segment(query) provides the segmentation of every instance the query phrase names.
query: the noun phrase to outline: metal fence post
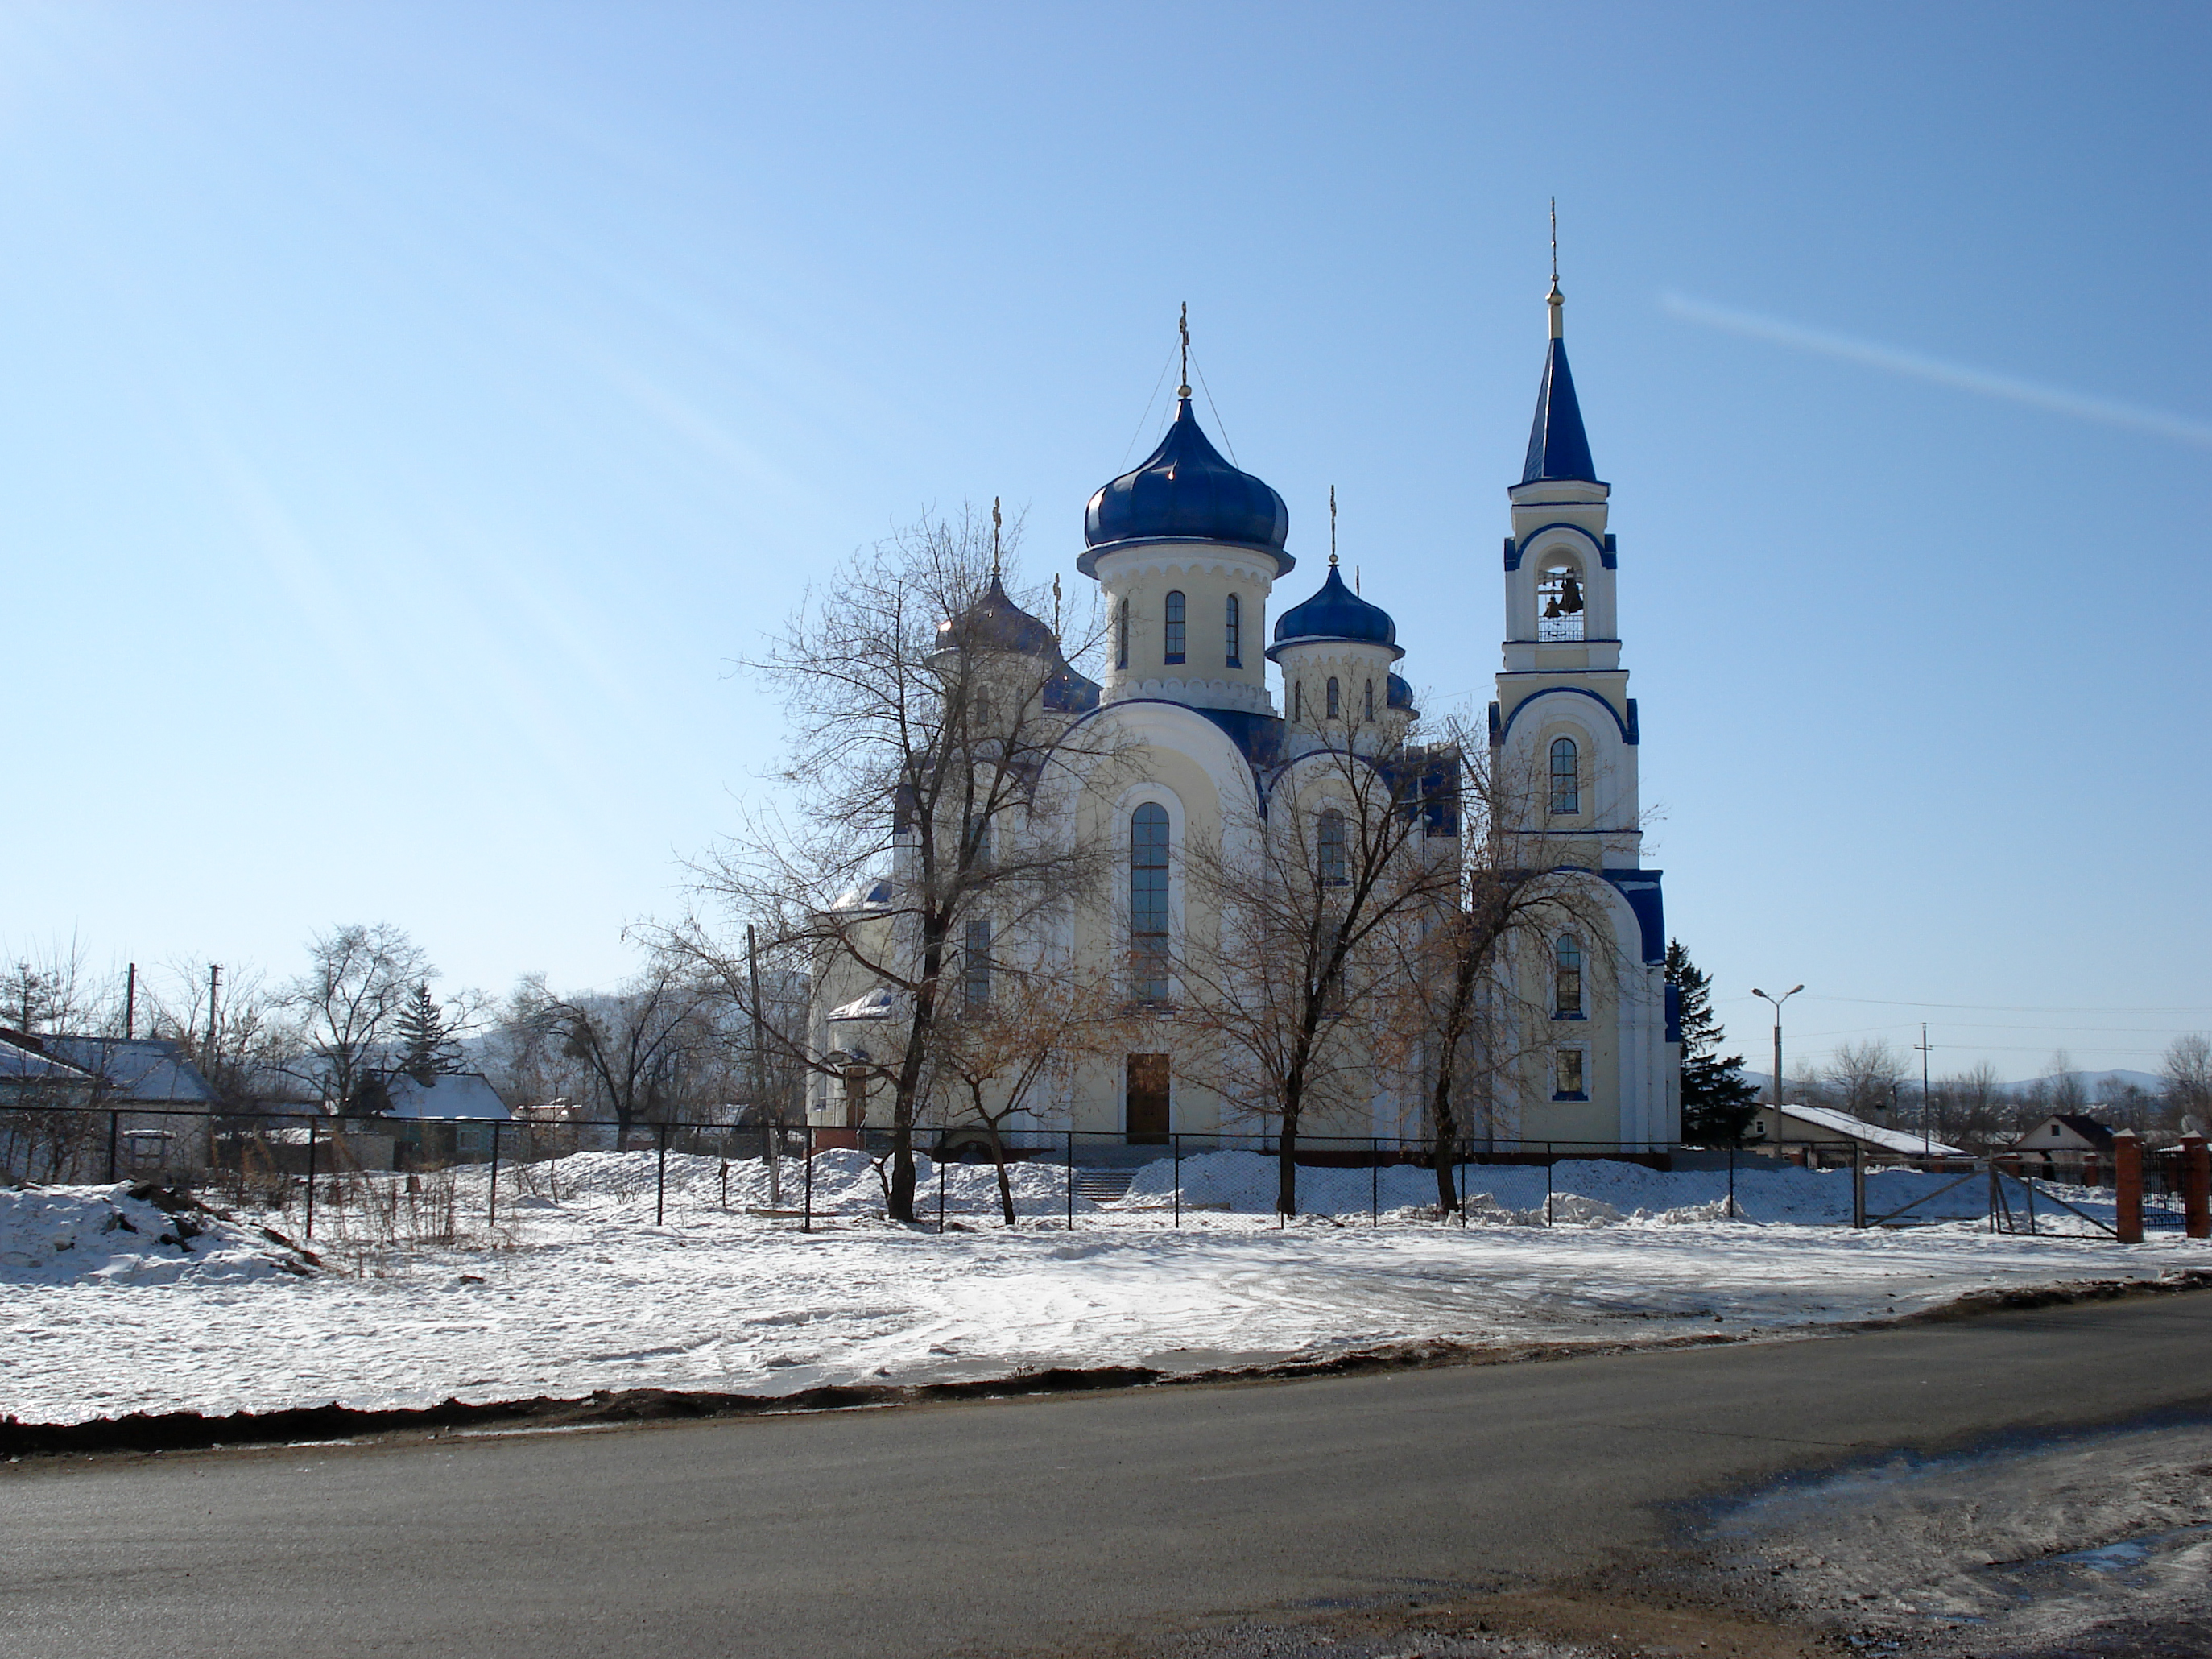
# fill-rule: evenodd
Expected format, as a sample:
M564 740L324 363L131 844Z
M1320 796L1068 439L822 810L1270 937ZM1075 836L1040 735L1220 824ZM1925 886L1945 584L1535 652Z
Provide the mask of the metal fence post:
M1547 1184L1546 1223L1547 1227L1555 1224L1553 1219L1553 1194L1555 1183L1552 1143L1547 1143L1546 1157Z
M110 1127L107 1146L107 1164L106 1181L112 1185L118 1181L118 1161L119 1114L111 1109L109 1113Z
M1862 1231L1866 1225L1865 1180L1863 1146L1855 1139L1852 1144L1851 1180L1852 1183L1853 1228Z
M1173 1204L1174 1209L1173 1225L1179 1230L1181 1205L1180 1188L1180 1133L1171 1134L1171 1155L1173 1161Z
M811 1198L815 1127L810 1123L805 1127L804 1144L805 1164L804 1173L804 1205L802 1232L811 1232Z
M502 1125L496 1119L493 1124L487 1217L488 1224L495 1224L496 1190L500 1164L501 1132Z
M940 1147L940 1155L936 1160L939 1182L938 1230L940 1236L945 1229L947 1170L945 1158L942 1155Z
M1073 1130L1066 1132L1066 1227L1068 1231L1073 1232L1074 1222L1074 1188L1075 1170L1073 1157Z
M665 1210L665 1162L667 1146L667 1125L664 1122L657 1126L657 1151L656 1227L664 1224Z
M307 1173L305 1237L311 1240L313 1236L314 1194L316 1173L317 1124L310 1119Z
M1380 1159L1379 1138L1370 1136L1370 1225L1379 1227L1379 1178Z

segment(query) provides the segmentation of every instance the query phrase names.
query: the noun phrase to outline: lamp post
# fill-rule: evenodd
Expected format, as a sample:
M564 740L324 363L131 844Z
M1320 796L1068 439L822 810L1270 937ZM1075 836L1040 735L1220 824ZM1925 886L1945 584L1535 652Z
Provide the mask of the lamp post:
M1784 1139L1783 1098L1783 1048L1781 1015L1782 1005L1805 988L1802 983L1777 997L1754 987L1753 995L1771 1003L1775 1010L1772 1042L1773 1069L1772 1083L1775 1113L1775 1139L1778 1147Z

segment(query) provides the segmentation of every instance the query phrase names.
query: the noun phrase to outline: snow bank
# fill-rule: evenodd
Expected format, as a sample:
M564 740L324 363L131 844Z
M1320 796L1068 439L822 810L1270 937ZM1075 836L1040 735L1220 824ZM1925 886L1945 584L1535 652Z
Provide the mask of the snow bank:
M52 1285L94 1282L153 1285L185 1280L248 1279L307 1273L312 1259L276 1233L240 1224L182 1195L155 1186L119 1183L112 1186L0 1188L0 1284Z

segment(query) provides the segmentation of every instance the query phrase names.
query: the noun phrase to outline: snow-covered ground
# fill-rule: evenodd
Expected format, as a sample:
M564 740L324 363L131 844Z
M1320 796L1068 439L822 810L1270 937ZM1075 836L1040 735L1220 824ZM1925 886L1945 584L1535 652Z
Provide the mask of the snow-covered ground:
M0 1234L0 1412L26 1422L71 1422L131 1412L265 1410L331 1402L368 1407L558 1395L641 1386L774 1395L828 1382L908 1382L998 1376L1022 1368L1143 1363L1182 1370L1330 1354L1400 1340L1448 1339L1475 1344L1646 1340L1695 1333L1769 1333L1914 1311L1987 1287L2212 1268L2212 1246L2166 1234L2136 1248L2086 1237L1992 1237L1968 1220L1904 1232L1717 1220L1705 1175L1663 1176L1622 1165L1561 1166L1555 1217L1583 1219L1542 1227L1542 1170L1471 1170L1470 1191L1496 1190L1474 1225L1367 1224L1368 1170L1306 1172L1343 1182L1352 1217L1304 1218L1279 1230L1263 1216L1199 1210L1179 1231L1139 1185L1121 1205L1078 1204L1077 1231L1065 1231L1060 1170L1018 1171L1023 1224L1008 1231L979 1212L994 1189L991 1170L960 1168L966 1230L938 1234L884 1223L875 1174L857 1154L824 1154L814 1171L821 1231L744 1212L763 1194L758 1167L732 1165L727 1210L715 1159L672 1159L667 1225L651 1225L656 1174L651 1156L605 1153L504 1176L498 1224L449 1247L354 1250L330 1237L365 1212L325 1206L317 1222L325 1271L296 1278L252 1225L229 1228L204 1255L158 1243L125 1271L81 1242L121 1188L71 1188L0 1195L37 1221ZM1752 1215L1832 1211L1833 1177L1791 1171L1739 1178L1739 1200ZM454 1183L450 1214L483 1216L483 1171ZM76 1244L49 1248L64 1221Z

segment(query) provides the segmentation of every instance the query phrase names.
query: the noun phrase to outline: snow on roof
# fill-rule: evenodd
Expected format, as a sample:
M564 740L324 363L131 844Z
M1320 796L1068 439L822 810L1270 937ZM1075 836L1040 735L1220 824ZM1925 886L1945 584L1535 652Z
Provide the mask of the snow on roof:
M90 1036L44 1036L38 1040L44 1052L105 1079L110 1097L136 1103L210 1107L217 1103L215 1091L175 1041L162 1039L128 1039Z
M830 1021L878 1020L890 1018L896 1011L896 995L890 987L878 986L854 1000L832 1010L826 1017Z
M1970 1157L1965 1150L1910 1133L1886 1128L1838 1109L1786 1103L1780 1109L1787 1118L1888 1151L1914 1154L1925 1152L1942 1157Z
M426 1083L406 1073L393 1073L382 1078L391 1103L384 1116L414 1119L511 1119L511 1112L483 1074L476 1073L433 1075Z
M47 1056L29 1047L0 1037L0 1081L13 1083L56 1084L88 1083L92 1080L89 1074L63 1060Z

